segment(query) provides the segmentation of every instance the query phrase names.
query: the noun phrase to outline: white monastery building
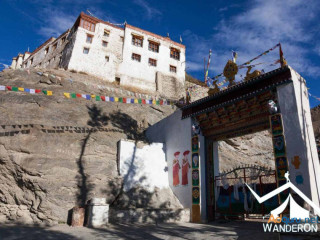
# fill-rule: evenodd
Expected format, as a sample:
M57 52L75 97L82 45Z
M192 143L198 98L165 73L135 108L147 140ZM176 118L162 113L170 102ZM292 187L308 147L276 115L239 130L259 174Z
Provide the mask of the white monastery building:
M158 92L168 97L180 97L184 94L183 89L185 81L185 46L180 43L174 42L168 37L164 37L127 24L123 27L119 27L86 14L82 12L77 19L73 27L62 34L56 39L52 37L45 42L31 53L20 54L13 58L11 69L35 67L33 68L60 68L88 73L109 82L115 82L124 86L130 86L153 92Z

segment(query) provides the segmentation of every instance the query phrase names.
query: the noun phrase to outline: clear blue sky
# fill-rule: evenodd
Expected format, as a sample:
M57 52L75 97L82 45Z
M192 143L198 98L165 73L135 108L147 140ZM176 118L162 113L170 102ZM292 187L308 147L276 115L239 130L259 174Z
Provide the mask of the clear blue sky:
M209 49L212 49L213 53L209 76L214 76L222 71L227 60L231 58L231 50L238 51L238 63L242 63L258 55L279 42L282 43L284 55L290 65L300 73L306 79L311 94L320 97L320 87L318 80L320 73L320 35L320 1L316 0L246 0L241 1L223 0L170 0L134 0L130 1L114 0L63 0L59 1L31 0L0 0L0 18L1 26L0 63L10 64L12 57L16 56L18 52L24 52L29 48L33 50L51 36L57 36L71 26L81 11L88 10L99 18L115 23L122 23L126 20L130 24L164 36L169 33L172 40L179 41L180 34L187 50L187 72L192 75L203 80L203 59L208 56ZM279 58L277 50L258 60L254 63L270 63ZM317 106L320 102L311 97L311 106ZM268 66L260 65L256 68L268 70Z

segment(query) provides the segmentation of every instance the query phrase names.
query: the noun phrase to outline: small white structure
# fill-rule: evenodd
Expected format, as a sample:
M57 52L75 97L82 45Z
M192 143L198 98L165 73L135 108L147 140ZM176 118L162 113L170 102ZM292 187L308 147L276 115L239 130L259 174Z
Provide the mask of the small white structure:
M123 27L119 27L91 16L81 13L72 28L68 30L57 38L50 38L44 43L31 53L19 54L17 58L13 58L11 66L12 69L21 68L37 67L48 68L62 68L87 73L98 77L109 82L115 82L121 85L134 87L153 92L160 92L164 97L179 98L184 95L185 69L185 46L180 43L174 42L168 37L164 37L127 24Z
M109 204L106 204L106 198L92 198L90 202L88 208L88 213L87 226L95 228L96 227L101 227L106 225L109 221Z

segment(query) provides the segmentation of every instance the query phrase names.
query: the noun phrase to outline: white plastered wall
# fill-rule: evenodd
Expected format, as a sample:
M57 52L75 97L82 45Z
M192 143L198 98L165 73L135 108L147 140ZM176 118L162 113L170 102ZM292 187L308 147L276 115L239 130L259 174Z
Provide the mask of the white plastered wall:
M307 88L305 80L300 75L290 68L293 82L285 85L279 86L277 89L278 100L283 120L287 157L289 166L290 178L291 182L295 185L315 203L319 206L320 183L319 178L320 169L318 156L311 118L310 107ZM296 169L292 162L294 156L299 156L301 163L298 169ZM299 183L295 177L302 175L303 179L303 184Z

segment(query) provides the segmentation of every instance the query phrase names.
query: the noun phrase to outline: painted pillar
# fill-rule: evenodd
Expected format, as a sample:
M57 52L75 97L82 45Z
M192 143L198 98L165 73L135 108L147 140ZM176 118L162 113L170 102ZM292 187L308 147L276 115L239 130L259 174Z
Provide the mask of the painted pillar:
M284 134L283 129L282 115L279 113L275 114L270 116L270 124L272 136L274 152L275 160L275 165L277 181L277 187L279 187L287 183L287 181L285 177L285 174L288 170L288 164L286 152L286 143ZM281 203L285 201L289 193L289 190L285 190L279 194L279 203Z
M319 179L320 168L315 139L312 125L308 93L305 80L291 68L292 83L280 86L277 89L278 102L282 116L283 126L283 130L286 141L286 150L289 168L290 177L290 181L295 185L319 207L320 189L320 183Z
M194 129L191 129L192 135L191 143L192 155L192 201L191 218L191 222L198 223L202 222L201 221L200 202L200 180L199 182L200 176L199 168L200 162L200 148L199 135L192 130Z

